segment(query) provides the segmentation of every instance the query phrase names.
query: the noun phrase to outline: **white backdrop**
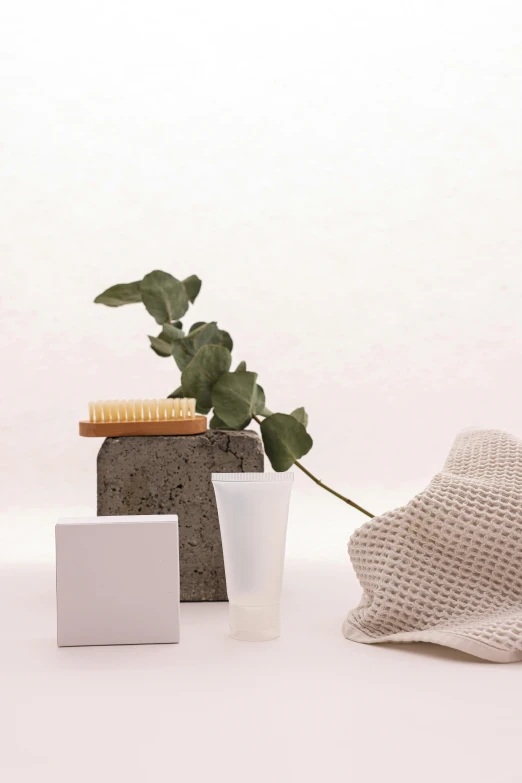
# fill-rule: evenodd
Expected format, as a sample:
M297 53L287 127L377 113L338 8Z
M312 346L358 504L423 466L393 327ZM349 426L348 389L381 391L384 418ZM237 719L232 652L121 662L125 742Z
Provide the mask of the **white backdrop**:
M305 405L315 445L304 464L375 512L404 502L439 469L456 430L469 425L500 427L522 434L521 377L522 297L522 142L522 8L518 2L367 0L360 2L196 2L35 2L19 0L1 11L2 267L2 503L5 511L94 505L96 441L80 440L76 429L90 399L164 396L179 384L174 363L151 352L146 335L156 333L155 323L140 304L116 310L93 305L92 299L109 285L138 279L156 267L182 277L195 273L204 280L201 295L191 313L194 320L217 320L235 339L234 357L258 372L271 409L286 411ZM300 477L296 493L310 493L325 516L341 505Z

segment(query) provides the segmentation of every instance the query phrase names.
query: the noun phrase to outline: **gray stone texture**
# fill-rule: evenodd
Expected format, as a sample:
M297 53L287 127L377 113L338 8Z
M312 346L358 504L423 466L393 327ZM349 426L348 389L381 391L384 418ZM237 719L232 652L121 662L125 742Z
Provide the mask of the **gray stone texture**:
M98 515L108 516L150 514L178 514L179 521L181 601L227 601L224 566L218 518L211 478L211 472L263 472L264 458L261 440L254 431L209 431L200 435L108 438L104 441L98 454L97 471Z

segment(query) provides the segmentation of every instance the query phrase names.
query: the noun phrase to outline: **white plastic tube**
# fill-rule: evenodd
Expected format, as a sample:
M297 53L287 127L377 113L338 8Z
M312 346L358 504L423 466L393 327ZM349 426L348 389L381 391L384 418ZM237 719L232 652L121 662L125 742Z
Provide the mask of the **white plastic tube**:
M212 478L216 497L222 540L229 605L230 635L235 639L249 641L266 641L280 637L280 602L283 574L289 503L293 477L293 473L213 473Z

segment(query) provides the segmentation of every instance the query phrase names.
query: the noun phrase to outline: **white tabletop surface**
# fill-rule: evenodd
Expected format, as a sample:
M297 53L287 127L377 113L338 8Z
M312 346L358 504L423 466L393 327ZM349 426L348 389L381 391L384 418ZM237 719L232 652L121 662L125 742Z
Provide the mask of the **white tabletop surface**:
M0 780L9 783L123 781L127 783L167 780L244 782L343 781L421 781L425 783L521 783L520 747L522 740L522 664L499 665L486 663L444 648L427 645L365 646L346 641L341 634L342 617L359 601L360 590L346 555L346 537L363 518L315 498L292 506L282 610L282 638L269 643L241 643L227 637L227 604L183 604L181 644L60 649L56 647L53 541L53 524L58 516L93 513L92 509L38 512L4 516L1 521L0 610Z

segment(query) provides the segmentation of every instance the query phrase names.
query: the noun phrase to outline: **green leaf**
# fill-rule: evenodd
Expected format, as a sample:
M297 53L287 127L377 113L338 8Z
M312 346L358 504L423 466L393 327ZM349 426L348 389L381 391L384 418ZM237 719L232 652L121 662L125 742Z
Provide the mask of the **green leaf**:
M200 328L202 326L206 325L206 322L196 322L190 327L189 332L189 334L196 329Z
M275 471L280 472L286 471L293 465L295 461L309 452L313 444L312 439L302 424L289 414L276 413L263 420L261 424L261 430L265 451Z
M239 373L229 372L221 376L212 389L212 403L216 415L230 427L234 429L242 429L249 423L254 412L257 390L257 373L244 371Z
M184 334L182 330L170 324L165 324L159 337L149 336L151 347L157 354L163 357L172 356L173 344L175 340L183 338Z
M169 398L181 398L185 397L182 386L179 386L178 388L174 390L171 394L168 395Z
M266 408L265 399L265 394L263 388L258 384L256 387L256 391L254 405L254 414L259 415L266 417L272 415L272 412Z
M236 368L234 372L244 372L247 370L247 366L245 361L241 361Z
M299 407L293 411L290 415L294 417L298 421L306 428L308 425L308 415L306 412L304 407Z
M182 281L187 295L190 302L193 303L198 295L201 288L202 282L196 275L192 275Z
M220 337L220 344L224 345L231 353L233 349L233 343L232 339L230 335L226 330L218 329Z
M172 326L181 330L182 328L182 322L178 320L173 323Z
M144 277L140 285L142 299L148 312L153 316L158 324L164 324L181 318L187 311L189 304L189 300L184 285L171 275L159 270L155 270Z
M172 344L158 337L150 336L149 334L150 347L154 350L156 354L162 357L168 357L172 355Z
M176 363L180 370L184 370L201 347L205 345L222 345L230 351L232 347L232 342L229 335L222 330L218 329L216 322L209 322L192 329L186 337L180 340L176 340L173 346L173 353Z
M136 281L128 284L117 284L107 289L101 294L95 298L94 303L100 303L112 307L118 307L126 304L137 303L142 301L140 286L140 281Z
M172 324L164 324L161 335L163 335L165 339L172 343L176 340L182 339L185 336L181 326L176 326L182 322L178 321Z
M226 430L230 430L232 429L223 422L218 416L214 414L210 421L209 426L210 429Z
M198 412L206 414L212 408L212 388L221 376L229 371L232 359L230 352L227 348L217 345L203 345L182 372L182 387L185 396L196 398Z

